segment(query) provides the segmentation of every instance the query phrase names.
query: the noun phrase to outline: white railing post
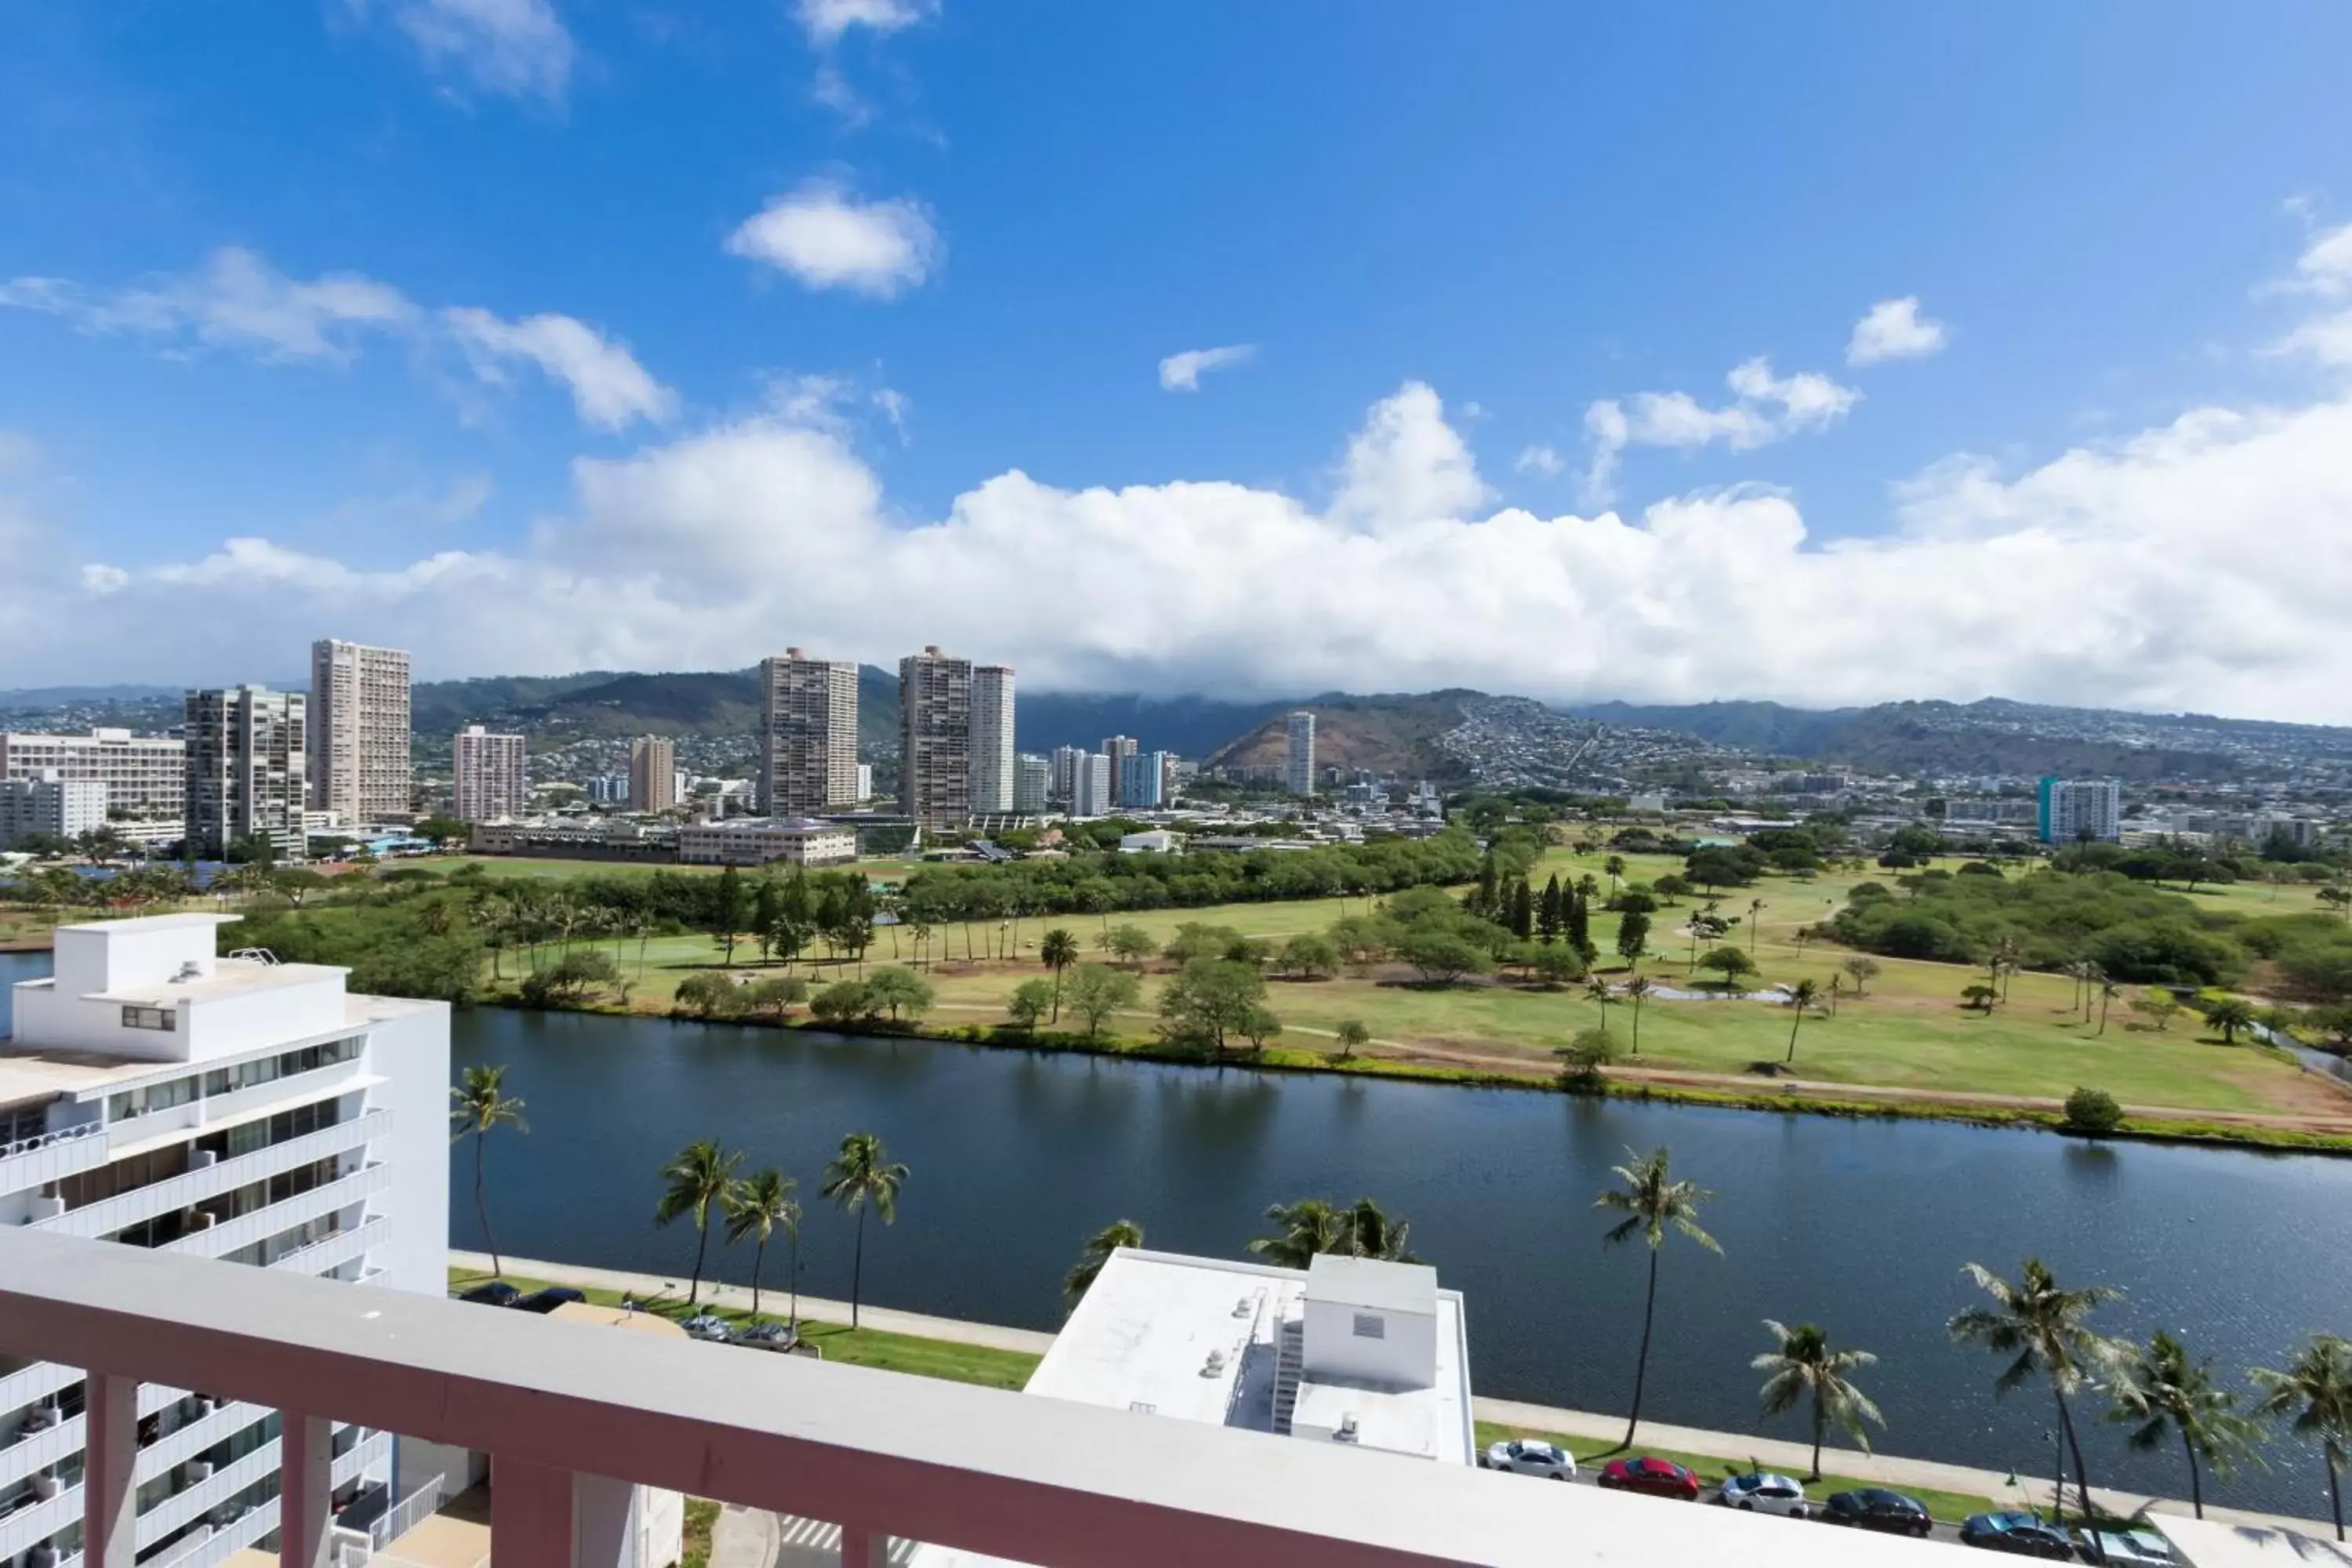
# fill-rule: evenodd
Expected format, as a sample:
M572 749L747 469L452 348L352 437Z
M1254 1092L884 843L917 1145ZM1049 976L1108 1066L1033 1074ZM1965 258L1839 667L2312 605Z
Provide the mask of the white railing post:
M493 1455L491 1478L492 1534L498 1568L573 1568L573 1477L569 1471Z
M279 1568L334 1568L331 1496L332 1487L332 1423L325 1419L289 1410L280 1412L280 1465Z
M134 1568L136 1554L137 1380L130 1378L90 1372L85 1377L85 1441L83 1558L84 1568Z

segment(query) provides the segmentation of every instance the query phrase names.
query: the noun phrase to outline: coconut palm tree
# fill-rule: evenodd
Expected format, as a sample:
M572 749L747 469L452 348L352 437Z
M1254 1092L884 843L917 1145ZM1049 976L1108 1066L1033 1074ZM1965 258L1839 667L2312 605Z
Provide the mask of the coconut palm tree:
M1066 1307L1074 1309L1118 1248L1141 1248L1146 1237L1141 1223L1120 1218L1090 1237L1083 1246L1080 1258L1065 1277L1062 1289Z
M1601 1033L1606 1036L1608 1025L1608 1009L1617 1002L1617 996L1607 981L1596 975L1586 981L1586 994L1600 1009Z
M466 1068L459 1085L451 1089L452 1142L469 1137L474 1139L474 1192L486 1247L493 1259L493 1278L503 1274L502 1262L491 1228L486 1201L485 1148L487 1136L499 1126L510 1126L520 1132L529 1131L522 1116L524 1101L503 1093L504 1065L480 1064Z
M2352 1341L2328 1334L2315 1335L2283 1371L2257 1369L2251 1375L2264 1394L2256 1413L2273 1418L2291 1417L2291 1429L2298 1435L2318 1438L2326 1469L2336 1539L2346 1540L2339 1472L2352 1462Z
M1709 1251L1721 1255L1721 1246L1697 1224L1699 1209L1714 1194L1690 1182L1672 1180L1670 1151L1663 1146L1645 1157L1627 1149L1628 1163L1612 1168L1620 1184L1601 1192L1593 1206L1622 1213L1627 1216L1603 1234L1604 1246L1612 1246L1639 1236L1650 1250L1643 1320L1628 1430L1621 1446L1631 1447L1638 1426L1653 1330L1660 1251L1670 1229L1680 1233Z
M1066 930L1056 928L1045 933L1040 943L1039 957L1054 973L1054 997L1051 1022L1057 1023L1065 971L1078 962L1081 955L1079 945L1074 935Z
M856 1216L856 1238L853 1268L853 1329L857 1327L862 1283L863 1238L868 1207L879 1214L885 1226L894 1223L898 1194L910 1173L905 1164L890 1163L877 1135L868 1131L850 1133L843 1139L838 1153L824 1173L822 1194Z
M1352 1231L1351 1215L1327 1200L1308 1197L1288 1205L1274 1204L1265 1212L1265 1218L1277 1228L1277 1236L1252 1239L1247 1249L1283 1268L1306 1268L1315 1255L1347 1252Z
M1875 1364L1877 1356L1866 1351L1832 1349L1822 1328L1807 1322L1790 1327L1770 1319L1763 1322L1777 1342L1777 1349L1754 1357L1751 1367L1770 1374L1759 1391L1765 1415L1781 1415L1809 1398L1813 1458L1808 1480L1820 1479L1822 1450L1827 1427L1833 1421L1866 1453L1869 1447L1864 1422L1885 1425L1878 1408L1848 1377L1851 1371Z
M1643 1001L1655 989L1652 982L1647 976L1637 975L1625 984L1624 991L1633 1005L1632 1022L1632 1042L1631 1056L1639 1057L1639 1026Z
M1817 982L1809 977L1796 981L1790 987L1788 1004L1793 1011L1792 1024L1785 1062L1793 1064L1798 1032L1807 1013L1817 1002L1822 990Z
M1626 863L1622 856L1612 854L1606 858L1603 864L1603 869L1610 879L1610 896L1613 900L1620 881L1626 868Z
M698 1304L699 1280L706 1257L712 1208L722 1205L744 1155L724 1150L714 1141L698 1139L661 1168L660 1175L667 1184L656 1207L655 1223L661 1227L680 1217L690 1217L698 1235L688 1305Z
M2238 1034L2252 1028L2257 1022L2252 1006L2238 998L2229 998L2210 1005L2205 1011L2206 1020L2221 1036L2225 1044L2233 1044Z
M2069 1397L2116 1365L2119 1347L2089 1329L2087 1319L2097 1307L2119 1298L2122 1292L2105 1285L2063 1290L2040 1258L2027 1258L2014 1283L1973 1262L1963 1270L1992 1300L1992 1305L1969 1307L1949 1320L1948 1330L1956 1341L1980 1344L1997 1355L2011 1358L1995 1380L1997 1398L2039 1374L2051 1388L2084 1511L2090 1511L2090 1497L2086 1466L2074 1428Z
M2178 1435L2187 1459L2194 1515L2202 1519L2200 1468L2227 1479L2238 1458L2252 1452L2256 1430L2254 1423L2235 1412L2236 1394L2215 1384L2209 1361L2192 1362L2181 1342L2158 1330L2145 1347L2133 1347L2109 1384L2116 1403L2108 1419L2132 1426L2127 1440L2135 1449L2154 1449L2170 1435Z
M1411 1222L1387 1215L1371 1198L1362 1197L1347 1212L1347 1251L1354 1257L1410 1263L1420 1261L1407 1248Z
M1750 937L1750 955L1755 953L1760 931L1760 911L1767 905L1763 898L1751 898L1749 908Z
M754 1243L751 1312L755 1318L759 1315L764 1247L780 1226L795 1241L803 1210L796 1197L796 1182L770 1167L732 1184L722 1198L726 1219L725 1239L731 1245L749 1237ZM793 1321L796 1324L796 1247L795 1244Z

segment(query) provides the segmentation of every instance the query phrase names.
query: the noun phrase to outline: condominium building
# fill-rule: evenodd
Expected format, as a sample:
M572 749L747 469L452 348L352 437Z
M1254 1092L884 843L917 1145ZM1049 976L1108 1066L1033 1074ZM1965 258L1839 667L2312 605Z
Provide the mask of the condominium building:
M463 822L487 822L524 815L529 798L525 736L490 732L478 723L459 731L454 739L455 814Z
M1099 753L1108 759L1110 775L1110 801L1116 804L1123 804L1120 793L1123 777L1123 767L1125 760L1139 752L1139 742L1134 738L1123 735L1114 735L1104 738Z
M143 1269L173 1258L252 1265L254 1274L341 1281L380 1303L404 1292L439 1298L447 1288L449 1013L446 1004L347 994L343 969L215 956L217 930L236 916L181 914L58 928L53 977L14 986L14 1039L0 1043L0 1231L87 1251L72 1274L102 1268L112 1241L139 1248ZM394 1471L418 1459L329 1399L304 1411L326 1419L282 1446L278 1414L190 1367L184 1378L134 1383L27 1353L25 1346L0 1343L0 1559L14 1565L142 1563L151 1568L211 1568L265 1541L279 1527L281 1468L302 1457L315 1462L320 1523L379 1513L407 1491ZM119 1550L86 1534L102 1486L124 1490ZM378 1314L342 1309L350 1334ZM154 1295L178 1293L158 1278Z
M1099 752L1083 754L1076 761L1069 815L1082 819L1108 816L1114 804L1112 790L1113 770L1109 757Z
M1000 814L1014 810L1015 724L1014 671L1004 665L983 665L974 668L971 688L971 810L977 814Z
M1046 811L1054 766L1045 757L1030 753L1018 753L1015 758L1013 810L1023 815L1036 815Z
M803 816L848 806L860 798L857 772L858 675L856 662L815 659L795 647L761 661L762 704L761 765L756 792L759 809L769 816Z
M14 849L33 835L68 840L106 825L108 812L109 786L95 780L65 780L51 771L37 778L0 780L0 850Z
M184 698L185 773L184 815L187 842L197 858L223 859L240 839L267 839L278 858L299 858L306 853L308 701L302 693L278 692L257 686L189 691Z
M410 657L405 651L371 647L337 639L320 639L311 646L309 771L311 809L332 811L341 825L407 820L412 811Z
M970 817L971 795L972 665L967 660L949 658L935 645L900 661L900 808L920 829L961 826Z
M1126 755L1118 761L1118 802L1123 808L1132 810L1156 810L1164 805L1168 768L1168 753L1135 752Z
M676 765L674 742L667 737L647 735L635 738L629 745L628 803L633 811L650 814L664 812L676 807L681 795Z
M1316 793L1316 716L1312 711L1301 710L1289 713L1286 721L1286 749L1285 773L1285 783L1288 793L1297 795L1311 795Z
M1050 799L1066 804L1073 798L1077 770L1083 759L1089 754L1083 747L1066 745L1055 748L1050 755L1048 792Z
M2086 840L2119 841L2121 837L2120 785L2116 780L2066 780L2046 776L2040 781L2037 795L2037 834L2042 842L2063 845Z
M26 780L53 773L63 781L99 781L108 787L108 806L142 819L177 818L184 813L186 787L186 746L179 738L134 736L128 729L103 728L83 734L0 732L0 780Z
M856 827L798 818L738 818L684 825L678 828L676 842L678 860L683 863L753 866L780 861L794 866L821 867L851 863L858 856Z

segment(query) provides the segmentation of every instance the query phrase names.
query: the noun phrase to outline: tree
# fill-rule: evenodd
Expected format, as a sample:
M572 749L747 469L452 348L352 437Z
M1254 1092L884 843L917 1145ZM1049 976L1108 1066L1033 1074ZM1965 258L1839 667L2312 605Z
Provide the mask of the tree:
M714 1205L722 1205L744 1155L724 1150L713 1141L698 1139L661 1168L660 1175L667 1184L656 1207L655 1223L661 1227L680 1217L690 1217L698 1236L688 1301L690 1307L698 1302L699 1279L706 1256L710 1215Z
M819 1022L836 1025L852 1022L877 1010L871 1002L871 994L866 982L842 979L816 992L810 1001L810 1015Z
M1007 1002L1007 1016L1014 1026L1025 1033L1034 1032L1051 1009L1056 1011L1055 987L1052 982L1034 978L1021 982L1015 986Z
M1624 991L1632 1005L1632 1043L1631 1055L1638 1058L1640 1017L1643 1001L1654 991L1654 986L1648 977L1637 975L1626 984Z
M1866 1351L1832 1349L1822 1328L1808 1322L1789 1327L1770 1319L1764 1321L1778 1348L1753 1358L1752 1368L1770 1374L1759 1392L1766 1416L1786 1414L1801 1401L1809 1401L1812 1455L1809 1481L1820 1479L1822 1449L1828 1426L1834 1421L1864 1452L1870 1451L1864 1422L1885 1425L1881 1412L1847 1375L1854 1370L1875 1364L1878 1357Z
M577 1005L590 991L601 986L617 987L623 983L620 971L610 955L600 951L584 950L566 954L554 964L525 979L519 989L521 1000L530 1006L540 1007Z
M2209 1004L2204 1010L2207 1023L2218 1032L2225 1044L2233 1044L2239 1032L2251 1030L2257 1023L2252 1006L2242 1000L2232 997Z
M1368 1027L1360 1020L1342 1020L1337 1026L1335 1032L1339 1047L1336 1059L1345 1062L1352 1059L1361 1048L1370 1044L1371 1037Z
M1587 972L1586 961L1580 953L1563 944L1545 945L1537 943L1528 960L1528 967L1534 979L1549 987L1557 987L1582 977Z
M1141 1248L1145 1241L1144 1227L1138 1222L1120 1218L1092 1236L1084 1243L1079 1259L1064 1278L1063 1291L1066 1306L1073 1310L1097 1279L1116 1250Z
M1622 1446L1631 1447L1637 1432L1654 1323L1659 1253L1670 1230L1681 1234L1709 1251L1720 1255L1721 1246L1698 1225L1699 1209L1714 1194L1690 1182L1672 1180L1670 1152L1663 1146L1645 1157L1627 1149L1628 1163L1612 1168L1620 1185L1602 1191L1595 1200L1595 1207L1623 1213L1626 1217L1604 1233L1603 1247L1617 1245L1639 1236L1649 1251L1644 1311L1628 1428Z
M1608 1009L1618 1002L1616 994L1606 980L1596 975L1587 981L1586 995L1599 1009L1601 1032L1606 1035L1608 1027Z
M751 902L736 868L730 865L722 869L712 890L710 906L712 933L723 945L725 964L731 966L733 953L750 916Z
M731 1016L744 1009L747 999L746 992L727 977L712 972L703 971L688 975L678 984L675 994L675 1005L706 1020Z
M2157 1448L2169 1434L2179 1436L2187 1463L2195 1517L2202 1519L2201 1468L2227 1479L2240 1458L2252 1453L2257 1429L2253 1422L2235 1411L2235 1394L2214 1383L2210 1361L2192 1361L2181 1342L2158 1330L2145 1347L2135 1348L2121 1363L2109 1386L2116 1405L2108 1418L2130 1426L2129 1446L2142 1451Z
M1361 1196L1347 1213L1347 1251L1353 1257L1407 1263L1419 1261L1407 1248L1411 1226L1408 1221L1387 1215L1373 1199Z
M1622 856L1612 854L1606 858L1603 864L1603 869L1610 879L1610 897L1613 900L1616 896L1619 883L1626 868L1626 863Z
M1992 1304L1969 1307L1950 1319L1947 1329L1956 1342L1979 1344L2009 1361L1994 1382L1998 1398L2038 1375L2047 1383L2055 1403L2063 1443L2071 1457L2083 1511L2092 1510L2087 1468L2074 1428L2069 1397L2117 1362L2118 1347L2089 1328L2088 1318L2100 1306L2119 1298L2121 1292L2106 1285L2063 1290L2040 1258L2026 1258L2019 1280L2011 1282L1972 1262L1963 1271L1991 1299Z
M862 1288L862 1250L867 1208L880 1215L885 1226L894 1223L898 1195L909 1173L906 1164L888 1162L883 1144L875 1133L853 1132L843 1139L837 1157L826 1167L821 1194L856 1216L856 1233L853 1266L853 1330L857 1326Z
M1699 961L1699 966L1719 973L1722 977L1720 984L1727 989L1732 988L1742 976L1755 973L1756 965L1748 952L1737 947L1726 945L1709 950Z
M522 1116L524 1101L503 1093L504 1065L479 1064L466 1068L460 1084L451 1089L452 1142L469 1137L475 1140L474 1193L487 1249L491 1253L494 1277L503 1275L502 1261L493 1236L487 1208L485 1177L485 1145L488 1135L500 1126L511 1126L519 1132L529 1131Z
M903 1016L909 1020L918 1019L932 1006L935 994L930 984L909 970L897 966L881 966L864 981L867 1009L886 1008L894 1023Z
M2128 1003L2131 1010L2148 1018L2158 1032L2168 1031L2171 1021L2182 1011L2182 1005L2169 992L2154 987Z
M808 984L801 978L779 975L761 980L750 987L740 988L740 996L747 1008L762 1011L779 1024L783 1020L792 1005L804 1002L808 995Z
M2332 884L2320 888L2315 897L2319 901L2328 906L2347 921L2352 921L2352 888L2342 884Z
M1578 1031L1567 1044L1555 1048L1554 1054L1561 1059L1561 1088L1576 1092L1593 1092L1601 1085L1604 1069L1614 1058L1613 1046L1604 1030L1591 1028Z
M1311 1198L1268 1206L1264 1217L1276 1227L1276 1236L1252 1239L1247 1250L1282 1267L1304 1269L1317 1255L1347 1253L1351 1228L1349 1214L1327 1200Z
M1975 983L1963 987L1961 994L1965 1005L1988 1016L1991 1014L2000 995L1995 987L1982 983Z
M2273 1419L2288 1418L2294 1434L2318 1439L2326 1470L2336 1540L2346 1540L2339 1472L2352 1461L2352 1341L2330 1334L2316 1334L2283 1370L2256 1369L2251 1375L2263 1394L2256 1413Z
M1057 1023L1065 972L1080 961L1080 949L1076 937L1066 929L1056 928L1047 931L1040 942L1039 958L1052 972L1052 1021Z
M1568 944L1588 957L1594 952L1590 935L1590 907L1588 898L1580 888L1564 889L1563 897L1564 922L1564 935Z
M1118 959L1139 967L1157 951L1157 944L1143 928L1130 924L1111 928L1102 946Z
M1194 959L1162 991L1159 1007L1163 1035L1171 1042L1196 1046L1222 1055L1231 1035L1243 1034L1263 1010L1266 989L1263 977L1248 965L1218 959Z
M1645 912L1635 910L1621 914L1615 945L1616 953L1631 965L1637 965L1645 950L1651 925L1651 917Z
M775 1230L782 1227L794 1242L793 1322L797 1323L797 1278L796 1242L802 1210L796 1197L796 1182L770 1167L731 1184L725 1196L726 1239L730 1245L750 1237L754 1242L751 1312L755 1318L759 1315L764 1249Z
M1792 1024L1785 1062L1793 1064L1798 1032L1808 1011L1817 1004L1821 992L1818 983L1809 977L1795 982L1789 991L1788 1005L1793 1012Z
M1104 1023L1116 1013L1134 1008L1140 1002L1141 986L1136 975L1104 964L1080 964L1070 977L1066 999L1084 1028L1090 1043L1097 1041Z
M1759 897L1751 899L1749 905L1750 940L1750 952L1752 957L1760 933L1760 911L1766 905L1766 901Z
M2112 1000L2121 994L2121 988L2112 981L2102 977L2098 986L2100 1000L2098 1025L2096 1035L2103 1037L2108 1021L2108 1009Z
M1678 874L1669 873L1657 878L1650 884L1655 895L1668 905L1672 905L1679 899L1689 896L1693 889L1693 885L1689 879Z
M2113 1132L2124 1120L2122 1109L2111 1094L2097 1089L2077 1087L2064 1100L2064 1130L2094 1136Z
M1419 971L1428 984L1447 985L1467 975L1486 973L1493 967L1491 957L1463 935L1445 929L1420 929L1410 931L1397 942L1397 956Z
M1556 874L1549 878L1537 902L1535 913L1535 927L1539 939L1546 944L1556 943L1565 929L1565 905L1560 881Z
M1276 961L1276 967L1282 972L1303 979L1327 978L1337 972L1341 959L1338 945L1328 935L1309 931L1292 936L1283 945Z
M1882 966L1873 958L1857 955L1846 959L1841 966L1843 972L1853 982L1853 994L1858 1000L1864 995L1866 983L1882 973Z

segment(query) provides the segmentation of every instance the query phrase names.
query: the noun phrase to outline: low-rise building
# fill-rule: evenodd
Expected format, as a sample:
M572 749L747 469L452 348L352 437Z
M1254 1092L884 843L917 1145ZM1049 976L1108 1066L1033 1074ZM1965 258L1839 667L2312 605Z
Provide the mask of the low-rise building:
M1119 852L1125 854L1171 854L1179 852L1180 847L1176 835L1168 829L1150 829L1121 836L1118 847Z
M857 857L857 836L854 827L801 818L736 818L685 825L677 830L677 857L682 863L749 866L781 861L799 866L818 867L852 863Z

